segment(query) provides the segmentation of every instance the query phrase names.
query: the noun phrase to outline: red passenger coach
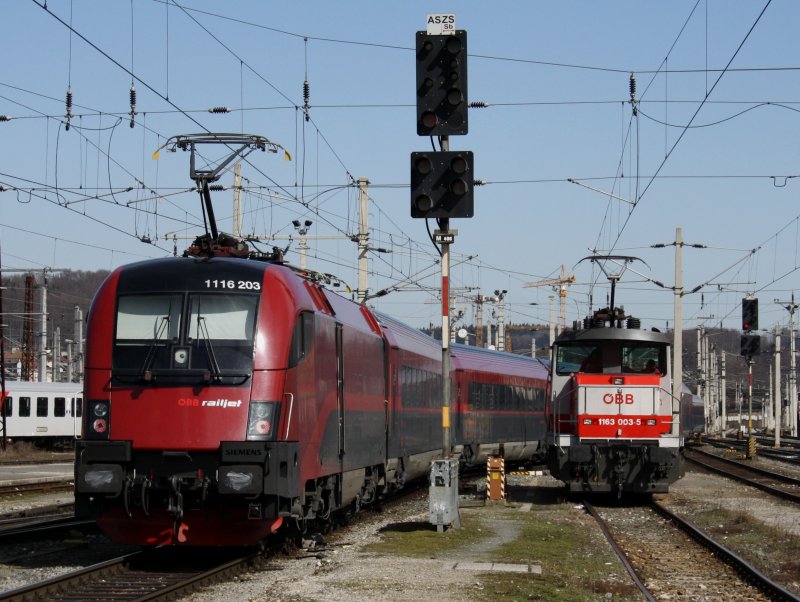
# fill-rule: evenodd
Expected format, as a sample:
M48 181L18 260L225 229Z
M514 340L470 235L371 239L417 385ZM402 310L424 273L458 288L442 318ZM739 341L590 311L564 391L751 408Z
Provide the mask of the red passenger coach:
M457 452L474 464L484 464L489 455L502 455L507 462L522 462L530 459L541 451L542 434L545 430L544 412L549 373L547 365L522 356L462 345L453 345L451 363L454 374L455 413L454 438Z
M76 448L76 515L94 517L114 541L144 545L253 545L281 527L286 518L294 526L328 519L333 511L354 511L429 471L430 461L441 453L441 343L413 329L325 289L317 279L274 260L191 256L142 262L116 269L99 290L88 316L83 435ZM453 351L454 440L468 462L501 448L513 459L524 459L535 453L544 434L543 411L547 370L531 359L458 347Z

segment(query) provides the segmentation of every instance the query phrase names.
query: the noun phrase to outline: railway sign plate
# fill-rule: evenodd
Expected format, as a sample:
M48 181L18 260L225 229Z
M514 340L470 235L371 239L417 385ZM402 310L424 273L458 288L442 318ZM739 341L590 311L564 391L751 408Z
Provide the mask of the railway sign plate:
M456 30L455 23L455 14L427 14L426 29L428 35L454 35Z

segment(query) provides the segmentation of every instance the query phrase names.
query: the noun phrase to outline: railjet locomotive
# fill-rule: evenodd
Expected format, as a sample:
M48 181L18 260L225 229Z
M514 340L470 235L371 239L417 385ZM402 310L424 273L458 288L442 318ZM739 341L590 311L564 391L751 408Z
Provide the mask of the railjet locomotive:
M141 262L117 269L106 280L93 301L87 324L83 437L76 448L76 515L93 517L114 541L144 545L252 545L286 524L299 525L326 519L335 511L353 511L414 479L428 475L430 462L442 452L441 343L416 330L327 290L318 280L277 261L218 256L189 256ZM469 463L483 463L487 455L502 450L508 461L531 458L544 436L547 369L529 358L455 345L452 351L452 433L456 451Z
M683 438L680 427L680 404L671 396L670 337L660 332L642 330L638 319L626 317L621 307L614 311L602 310L584 321L583 328L566 331L555 339L552 355L552 394L548 408L547 461L551 474L565 483L570 491L579 492L652 493L668 491L668 486L683 475Z

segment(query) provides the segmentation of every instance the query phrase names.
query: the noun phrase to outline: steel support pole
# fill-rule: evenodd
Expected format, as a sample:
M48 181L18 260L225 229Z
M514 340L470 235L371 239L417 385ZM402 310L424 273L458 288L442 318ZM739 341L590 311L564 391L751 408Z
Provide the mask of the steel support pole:
M358 252L358 302L364 304L366 300L368 289L368 241L369 237L368 222L368 191L369 179L361 176L358 181L359 215Z
M780 326L776 324L775 331L774 386L774 395L773 399L774 409L774 447L780 447L782 422L782 398L781 375L781 337Z
M40 298L41 300L41 319L40 342L39 356L38 377L39 382L47 382L47 337L47 291L46 274L42 285Z
M721 384L720 388L721 404L721 426L720 433L724 436L727 429L727 409L726 380L726 355L724 350L722 350L720 359L721 373Z
M441 336L442 348L442 458L449 458L452 447L450 421L450 406L451 390L450 382L449 317L450 309L449 279L450 257L450 246L449 242L442 242L442 290L441 294L442 300L442 331ZM449 218L440 220L442 233L449 234Z
M682 249L683 245L682 230L679 226L676 230L675 265L674 306L673 360L673 385L672 396L673 418L672 435L678 434L680 428L679 421L683 382L682 377L682 333L683 329L682 306L683 285L682 280Z

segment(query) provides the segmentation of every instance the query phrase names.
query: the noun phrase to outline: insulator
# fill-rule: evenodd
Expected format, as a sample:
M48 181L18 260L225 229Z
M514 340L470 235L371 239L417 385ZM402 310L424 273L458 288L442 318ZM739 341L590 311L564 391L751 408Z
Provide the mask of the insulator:
M129 127L133 128L135 124L134 118L137 113L136 110L136 91L134 86L132 85L129 92L130 102L130 110L129 114L131 118L129 123Z
M70 128L70 121L72 117L72 106L73 102L71 86L70 88L69 85L66 94L66 113L65 117L67 121L65 127L65 131L68 131Z
M11 120L13 118L7 115L0 115L0 122L6 122Z
M473 179L473 185L476 186L481 186L486 184L486 181L481 179Z
M476 101L468 103L468 107L471 108L484 108L489 107L487 103L483 101Z
M631 101L635 101L636 93L636 78L634 73L632 73L631 72L629 81L630 95Z
M224 191L225 188L224 185L214 184L216 185L209 185L209 191Z
M308 80L304 80L303 87L303 94L304 102L303 109L306 123L310 121L309 106L308 102L310 97L310 86Z
M209 113L217 114L221 114L230 113L231 109L227 107L221 106L216 106L218 107L213 107L208 110Z

